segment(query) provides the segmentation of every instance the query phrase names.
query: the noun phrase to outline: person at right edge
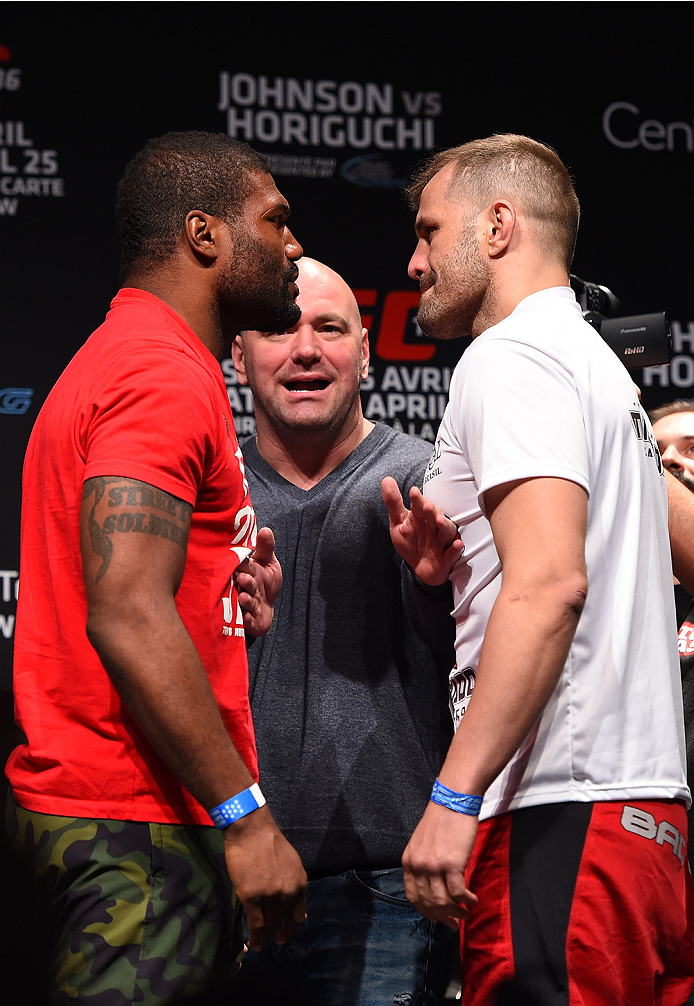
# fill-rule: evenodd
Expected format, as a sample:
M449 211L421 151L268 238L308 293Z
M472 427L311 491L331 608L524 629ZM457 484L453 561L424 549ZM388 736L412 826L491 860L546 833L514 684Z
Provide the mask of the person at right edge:
M666 472L690 493L694 493L694 401L678 400L660 406L648 413ZM688 587L674 575L674 590L678 635L678 645L683 697L687 759L687 778L690 785L694 775L694 597L691 592L693 585L687 580ZM681 516L677 507L677 498L673 493L672 479L670 479L670 524L677 523ZM691 832L694 808L690 807L688 814L689 831ZM687 1001L687 1006L694 1006L694 992ZM677 559L673 543L673 561ZM688 859L691 867L691 850ZM676 568L676 574L681 572Z
M581 315L568 281L580 209L569 173L553 149L523 136L498 135L438 153L408 189L416 211L417 246L408 269L423 290L418 319L425 332L438 338L474 337L453 376L449 403L424 483L426 501L413 489L408 512L392 479L383 486L395 546L425 583L453 580L457 666L450 679L457 731L423 816L403 856L407 896L425 916L461 926L463 1004L532 1003L538 1006L680 1006L690 993L694 972L691 877L686 857L688 791L663 467L650 424L627 371ZM422 550L417 532L426 524L441 531L441 545ZM444 536L444 513L457 525L465 546Z
M664 466L690 493L694 493L694 401L678 400L660 406L653 410L649 414ZM690 782L694 777L694 596L676 577L674 591L678 633L678 644L685 716L685 732L687 743L687 777ZM688 816L691 831L693 811L691 807Z

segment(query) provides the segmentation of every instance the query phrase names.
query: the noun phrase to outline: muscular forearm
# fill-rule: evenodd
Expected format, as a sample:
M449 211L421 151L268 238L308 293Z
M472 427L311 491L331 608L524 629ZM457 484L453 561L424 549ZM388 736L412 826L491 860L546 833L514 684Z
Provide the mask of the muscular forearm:
M674 575L690 593L694 593L694 494L666 470L665 475L668 493L669 515L669 531Z
M441 783L456 792L482 796L527 737L556 687L573 638L587 592L585 557L587 494L578 484L558 478L520 480L491 488L484 497L503 573L500 591L488 620L472 696L439 776ZM464 873L476 839L478 819L430 802L403 856L407 895L426 917L455 925L476 899L467 888Z
M196 650L179 617L172 599L168 602L132 597L132 606L112 606L106 611L91 610L88 624L88 634L116 689L154 749L201 804L209 809L249 786L253 780L230 739Z
M585 582L580 577L560 584L519 592L511 582L503 586L489 619L472 697L439 776L441 783L458 792L482 795L518 749L540 715L559 679L577 626L585 594Z
M88 612L87 633L114 685L157 754L208 811L248 787L253 780L226 730L198 653L179 616L174 599L183 578L192 508L182 501L144 483L118 476L92 478L85 482L81 514L81 545ZM273 932L278 943L290 938L305 915L306 877L297 854L280 833L267 806L262 806L224 828L225 854L228 872L248 918L250 947L258 950ZM247 563L242 587L248 594L253 625L263 629L265 601L272 602L279 586L279 568L272 554L270 535L264 554L259 557L261 585L254 575L253 564ZM152 533L150 517L159 509L170 515L172 529L163 536ZM151 527L148 534L131 533L136 520L125 520L126 513L142 514L141 522Z

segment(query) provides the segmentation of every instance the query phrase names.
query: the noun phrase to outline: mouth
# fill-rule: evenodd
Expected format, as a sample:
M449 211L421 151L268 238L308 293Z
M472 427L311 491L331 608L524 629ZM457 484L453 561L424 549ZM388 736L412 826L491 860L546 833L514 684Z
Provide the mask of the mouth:
M311 379L310 378L285 382L285 386L289 392L312 392L325 390L330 385L327 380L320 378Z

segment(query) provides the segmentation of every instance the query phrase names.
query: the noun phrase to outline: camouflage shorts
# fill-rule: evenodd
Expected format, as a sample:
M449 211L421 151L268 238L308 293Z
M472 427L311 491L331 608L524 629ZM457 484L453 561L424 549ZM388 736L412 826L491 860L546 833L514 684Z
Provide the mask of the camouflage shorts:
M192 1004L198 995L200 1003L233 1002L232 982L242 951L241 911L225 867L222 834L212 827L176 825L60 817L25 811L10 796L8 802L8 828L13 845L24 860L28 861L54 911L57 979L53 1003L104 1006L127 1006L133 1002L161 1006L180 1002Z

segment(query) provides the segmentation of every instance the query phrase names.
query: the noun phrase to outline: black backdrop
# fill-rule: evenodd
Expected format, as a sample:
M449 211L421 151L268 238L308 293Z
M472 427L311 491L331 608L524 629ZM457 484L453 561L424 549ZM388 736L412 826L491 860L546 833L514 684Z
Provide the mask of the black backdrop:
M0 456L3 484L0 512L0 694L7 714L19 558L18 541L21 461L29 432L42 402L67 360L102 319L118 284L112 208L116 181L129 157L151 136L186 127L230 132L272 155L278 185L292 205L292 225L306 252L338 269L356 290L371 334L374 369L363 394L366 412L432 440L443 407L448 376L465 343L435 344L417 334L414 317L417 294L405 271L413 245L412 218L401 197L401 183L430 150L501 130L525 133L554 145L575 175L583 216L574 270L582 278L610 286L628 314L665 309L673 325L674 357L669 366L637 374L646 407L694 393L694 299L690 242L694 215L690 185L693 153L692 36L684 4L384 3L229 3L5 3L0 10ZM252 403L235 387L229 361L222 362L240 434L252 431Z

